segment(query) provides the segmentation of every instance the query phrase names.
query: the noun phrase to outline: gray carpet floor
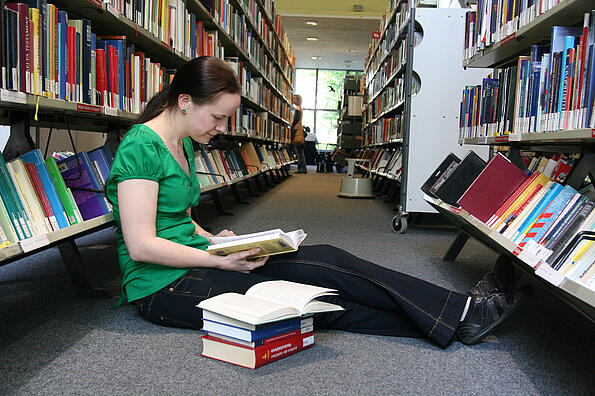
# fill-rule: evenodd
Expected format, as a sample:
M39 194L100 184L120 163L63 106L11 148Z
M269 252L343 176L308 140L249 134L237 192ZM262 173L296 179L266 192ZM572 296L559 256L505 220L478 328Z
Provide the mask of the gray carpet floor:
M457 342L444 351L425 340L364 335L335 331L315 332L316 345L312 348L253 371L201 357L201 332L161 327L145 322L132 306L110 310L116 299L83 299L75 296L57 249L51 249L0 268L0 394L7 394L350 394L433 394L522 395L547 394L592 395L595 390L595 326L553 295L541 283L528 279L535 289L533 299L513 318L504 324L483 343L470 347ZM466 290L490 269L497 255L475 241L468 242L455 263L442 262L441 258L456 235L456 230L446 227L411 227L405 235L391 233L392 206L379 199L359 200L336 198L341 178L338 174L318 174L311 171L306 175L295 175L256 198L249 198L250 205L236 204L231 194L224 194L224 202L235 216L217 216L213 203L203 199L199 213L211 230L230 228L240 234L279 227L288 230L304 228L308 235L306 244L333 244L376 263L458 290ZM82 255L93 270L95 282L118 292L118 277L113 228L109 228L78 240Z

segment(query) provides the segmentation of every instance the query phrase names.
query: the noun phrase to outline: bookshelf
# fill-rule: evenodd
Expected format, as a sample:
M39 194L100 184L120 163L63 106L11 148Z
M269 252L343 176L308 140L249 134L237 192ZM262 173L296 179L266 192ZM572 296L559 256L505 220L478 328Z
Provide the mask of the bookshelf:
M253 197L289 176L287 168L291 161L282 147L289 142L290 111L295 59L288 38L271 0L182 0L133 2L90 0L56 0L46 5L46 0L38 0L49 17L39 19L39 34L27 33L25 42L38 45L21 53L20 35L19 13L7 11L16 23L10 38L1 33L0 64L3 68L0 80L0 122L11 126L9 140L3 152L4 158L9 161L36 147L30 132L32 127L54 128L108 133L108 140L113 150L117 147L119 135L131 125L151 96L165 86L177 67L196 56L209 55L222 57L236 70L243 88L241 109L230 120L227 133L219 136L211 145L194 148L199 152L203 150L238 149L251 143L266 150L264 157L260 152L255 164L244 164L248 169L204 186L201 191L214 199L219 214L229 214L218 195L225 189L232 191L238 203L244 203L238 186L243 185ZM54 246L58 247L78 294L84 296L105 296L107 292L95 288L89 283L85 265L74 241L79 237L113 225L113 216L109 213L56 231L19 241L0 249L0 266ZM85 76L87 62L97 62L97 50L85 54L86 35L78 31L83 50L72 50L66 41L60 42L62 22L60 12L65 12L69 21L84 19L89 21L91 42L102 37L123 42L122 65L117 57L104 71L114 82L102 92L93 70L89 70L89 81ZM60 80L68 76L68 65L60 55L73 57L74 76L82 76L81 80L66 81L68 89L62 87ZM39 80L33 77L21 80L21 66L39 74ZM157 18L159 3L164 7L161 14L169 17ZM89 97L79 94L89 87ZM33 54L35 48L46 49Z
M359 148L361 144L362 134L362 114L363 96L360 85L363 76L359 74L350 74L345 76L341 92L341 99L339 103L339 112L337 140L338 147L349 153L353 153L355 149Z
M366 98L364 102L362 151L360 157L372 159L370 171L374 176L374 188L391 201L399 202L398 211L392 220L392 227L395 232L403 233L418 214L436 212L423 199L420 189L428 174L436 168L438 160L450 152L461 153L463 149L456 140L459 108L455 105L457 88L486 75L486 70L463 70L460 61L463 45L465 10L455 9L416 8L406 1L390 1L386 15L382 22L379 37L372 42L365 68L365 86ZM482 155L487 156L487 148L481 148ZM392 165L400 169L386 169Z
M503 127L503 119L486 117L467 124L462 124L458 142L464 145L482 145L493 150L505 149L508 153L508 158L521 169L528 169L521 157L521 152L572 154L576 157L574 165L563 183L578 190L588 177L592 183L595 166L595 129L586 124L585 114L591 109L587 102L584 109L578 95L579 100L573 100L573 107L564 107L560 110L528 115L533 119L528 129L521 119L525 114L520 110L515 113L512 123ZM535 2L535 8L519 9L518 14L501 23L488 24L488 41L484 44L477 40L477 31L470 26L466 30L463 65L467 67L493 67L495 76L503 69L520 64L520 57L528 55L535 51L536 45L547 45L544 53L552 53L550 45L554 26L576 26L582 28L586 12L593 16L591 11L595 8L592 1L572 0L563 0L556 4ZM460 208L455 207L425 195L428 202L461 230L443 259L453 262L468 238L472 237L499 253L509 256L514 263L532 277L544 283L554 294L591 320L595 322L595 292L585 284L573 280L551 267L547 260L536 256L529 246L519 246ZM529 102L524 102L522 97L512 95L507 99L520 108L531 109ZM544 107L545 99L539 97L536 102L538 111ZM544 74L549 71L542 62L538 71ZM563 115L567 115L573 122L562 124ZM467 19L468 26L476 16L470 14ZM516 84L522 81L522 77L516 77ZM481 2L477 9L483 10ZM535 58L540 61L548 58Z

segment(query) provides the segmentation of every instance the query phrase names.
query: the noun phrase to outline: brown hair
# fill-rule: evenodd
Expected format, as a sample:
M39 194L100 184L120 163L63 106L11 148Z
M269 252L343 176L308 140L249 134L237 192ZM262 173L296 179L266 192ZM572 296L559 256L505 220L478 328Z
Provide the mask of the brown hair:
M137 124L144 123L156 117L169 108L176 107L179 94L188 94L196 104L200 105L212 102L218 96L223 93L241 94L241 87L235 73L227 63L219 58L208 56L201 56L188 61L178 69L169 87L165 88L151 98L144 110L135 122Z

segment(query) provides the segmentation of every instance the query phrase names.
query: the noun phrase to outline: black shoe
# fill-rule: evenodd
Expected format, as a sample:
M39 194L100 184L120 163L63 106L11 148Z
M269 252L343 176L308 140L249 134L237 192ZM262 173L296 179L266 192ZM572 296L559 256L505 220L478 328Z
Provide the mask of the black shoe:
M517 276L516 275L513 265L508 257L502 255L498 259L492 271L488 273L472 288L468 292L469 295L473 297L479 297L488 296L495 293L510 293L515 289Z
M501 293L495 293L488 296L472 296L472 302L468 312L465 318L459 325L457 329L457 333L462 343L469 345L473 345L478 343L488 335L501 323L513 314L530 297L532 290L530 286L524 285L514 292L509 294Z

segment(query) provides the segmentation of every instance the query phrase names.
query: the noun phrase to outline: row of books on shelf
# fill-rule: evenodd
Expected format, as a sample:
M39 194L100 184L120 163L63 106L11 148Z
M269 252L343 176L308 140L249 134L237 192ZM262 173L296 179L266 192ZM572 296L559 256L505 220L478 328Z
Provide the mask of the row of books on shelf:
M372 78L370 82L371 88L370 86L368 92L369 97L375 96L386 84L389 81L401 70L406 63L407 49L407 41L405 38L399 45L394 47L379 70Z
M202 356L253 369L260 367L314 346L313 314L317 313L342 310L340 306L322 301L316 298L336 294L336 290L286 281L265 281L257 284L248 289L245 294L226 293L204 300L196 306L202 310L203 328L207 335L202 336Z
M553 27L550 45L532 45L530 56L519 56L516 65L496 71L492 78L484 78L481 85L469 86L464 90L460 108L460 138L465 138L576 129L591 128L595 126L594 114L595 84L595 11L585 14L583 27Z
M24 3L7 3L3 15L4 30L0 33L5 43L3 52L0 57L3 88L36 95L100 106L106 106L130 112L139 113L151 97L170 82L176 70L164 68L159 62L154 62L142 51L138 51L133 44L127 43L125 36L98 36L92 32L92 22L86 19L72 19L66 11L59 10L52 4L45 4L41 11ZM195 21L195 17L190 13L191 22L183 25L192 57L203 55L217 56L224 59L225 53L217 31L206 31L202 21ZM243 48L254 62L259 65L271 83L287 96L291 86L277 73L273 63L266 55L262 46L249 40Z
M123 15L147 31L179 53L189 58L207 54L201 50L201 44L197 41L196 28L200 25L202 29L202 22L194 13L187 11L185 0L172 0L168 1L156 0L128 1L116 0L103 1L108 4L107 10L117 15ZM274 36L271 29L263 17L254 0L243 1L241 13L232 6L228 0L200 0L217 24L245 51L258 46L267 45L288 77L289 81L292 81L294 62L290 61L291 57L282 57L283 52L279 50L279 42ZM249 29L245 21L244 11L250 15L252 24L257 30L254 35ZM285 42L289 47L289 40Z
M257 112L245 106L241 105L229 118L228 123L232 135L239 135L281 142L290 142L290 130L288 124L278 122L269 118L269 113L265 112Z
M364 124L365 125L372 122L383 114L391 110L396 106L405 101L405 78L402 76L395 79L392 85L388 86L385 90L366 106L362 115Z
M515 38L517 30L528 24L550 9L567 6L568 2L560 0L538 0L526 1L504 0L478 0L477 11L469 11L466 15L465 32L464 59L470 59L479 52L497 43L504 43Z
M556 271L563 278L567 278L595 292L595 246L592 241L586 240L578 244L574 244L575 239L586 233L595 231L595 208L593 182L587 178L578 191L571 186L563 184L574 163L574 159L563 156L524 158L525 164L530 167L525 172L499 153L487 163L471 150L462 160L451 152L421 188L425 193L451 206L457 212L481 222L483 231L504 245L512 246L511 250L533 267L544 265Z
M286 98L290 98L292 94L289 84L283 84L277 87L277 91L283 96L277 94L264 82L262 77L255 76L245 67L243 62L236 57L228 57L225 59L228 64L236 73L242 89L242 94L279 117L288 121L291 117L291 109L289 103Z
M227 34L233 37L240 46L244 49L243 43L250 39L254 34L247 29L246 18L253 27L254 25L255 33L263 44L269 49L285 74L289 81L293 81L293 51L289 45L289 41L287 39L287 53L284 49L279 41L275 36L272 29L264 15L260 10L255 0L251 0L237 1L243 12L238 12L228 0L200 0L209 9L213 9L212 13L215 19Z
M410 7L408 1L397 0L388 2L393 3L391 9L390 13L383 15L379 28L375 34L369 46L368 54L365 60L367 78L366 81L366 86L368 86L372 78L374 73L383 61L385 57L391 50L409 20L410 14ZM395 17L394 21L390 18L395 12ZM384 32L383 36L380 32Z
M290 162L291 158L285 149L268 149L264 146L256 146L250 142L240 146L236 149L231 149L227 150L223 149L200 149L195 151L194 160L201 189L205 189L210 186L229 184L248 175L261 171L266 171L270 169L276 169Z
M398 114L390 118L384 118L364 129L362 136L362 145L365 146L386 143L394 141L403 137L403 127L404 117L400 114Z
M108 177L113 155L106 145L87 152L82 152L57 158L53 156L44 159L38 148L7 162L0 155L0 244L4 246L47 234L111 212L111 206L103 194L104 184Z
M381 175L394 180L400 181L402 173L402 151L400 148L394 149L377 148L375 149L362 149L355 158L370 160L369 165L364 164L365 170Z
M70 18L66 11L59 10L53 4L46 4L42 10L30 7L25 3L6 3L3 15L5 29L3 33L4 49L2 56L2 87L30 94L101 106L107 106L130 112L139 112L150 98L169 82L176 70L166 69L159 63L154 61L120 35L95 35L91 20ZM200 21L195 25L188 24L189 35L193 38L197 55L223 56L223 51L216 32L206 31Z

